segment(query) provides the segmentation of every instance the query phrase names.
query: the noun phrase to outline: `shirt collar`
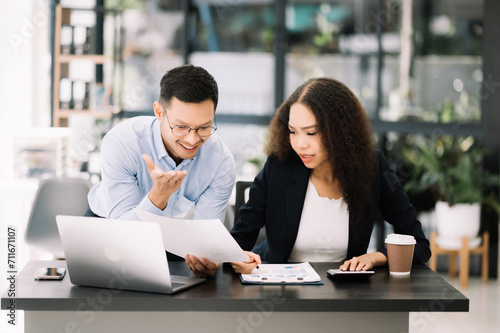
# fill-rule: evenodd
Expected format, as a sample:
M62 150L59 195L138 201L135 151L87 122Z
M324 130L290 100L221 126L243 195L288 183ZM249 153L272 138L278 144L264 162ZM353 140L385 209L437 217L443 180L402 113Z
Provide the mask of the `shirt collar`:
M156 150L156 154L159 160L166 156L169 156L164 144L161 134L161 124L156 118L153 124L153 134L154 138L153 138Z

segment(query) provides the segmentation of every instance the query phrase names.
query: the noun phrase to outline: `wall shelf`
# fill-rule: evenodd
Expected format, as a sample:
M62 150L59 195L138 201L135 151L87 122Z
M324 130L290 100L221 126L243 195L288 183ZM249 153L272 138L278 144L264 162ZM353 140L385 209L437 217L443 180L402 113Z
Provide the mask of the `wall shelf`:
M88 9L66 8L58 4L55 9L53 80L53 102L52 123L54 127L68 127L69 118L73 115L83 115L99 119L110 119L119 112L118 93L117 65L118 63L120 22L117 18L117 11L107 10L101 7L97 7ZM101 54L104 47L97 45L104 40L104 31L97 28L99 17L103 20L107 18L106 13L112 13L109 17L113 19L114 28L111 51L113 54ZM79 16L93 17L94 23L82 22L82 18L73 21L72 17Z

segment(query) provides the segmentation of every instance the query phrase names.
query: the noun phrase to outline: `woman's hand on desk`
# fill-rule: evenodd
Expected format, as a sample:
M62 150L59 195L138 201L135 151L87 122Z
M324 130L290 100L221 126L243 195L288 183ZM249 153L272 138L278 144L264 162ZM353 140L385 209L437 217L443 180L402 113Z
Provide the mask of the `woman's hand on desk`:
M374 267L383 265L387 263L387 259L385 255L380 252L374 252L376 253L365 254L358 257L354 257L351 259L344 262L338 269L344 270L357 271L365 270L369 270Z
M236 273L243 274L250 274L253 270L256 267L262 263L259 255L249 251L245 251L245 252L249 258L249 261L245 262L231 262L231 264Z
M192 255L187 254L185 257L185 260L188 266L196 277L201 277L205 278L208 277L213 276L220 267L220 263L215 263L205 258L198 258Z

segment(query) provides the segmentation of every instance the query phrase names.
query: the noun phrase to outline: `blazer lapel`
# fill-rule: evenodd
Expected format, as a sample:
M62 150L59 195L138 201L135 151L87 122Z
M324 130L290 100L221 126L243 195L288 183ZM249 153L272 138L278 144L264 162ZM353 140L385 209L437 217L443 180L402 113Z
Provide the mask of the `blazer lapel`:
M297 235L304 202L310 173L310 170L305 167L300 160L292 173L292 177L295 183L285 188L287 220L287 250L285 259L288 258L293 248Z
M349 228L348 243L347 252L345 260L351 259L354 255L355 251L354 246L355 242L354 239L356 234L355 232L354 223L353 219L351 215L349 215L349 225L348 230Z

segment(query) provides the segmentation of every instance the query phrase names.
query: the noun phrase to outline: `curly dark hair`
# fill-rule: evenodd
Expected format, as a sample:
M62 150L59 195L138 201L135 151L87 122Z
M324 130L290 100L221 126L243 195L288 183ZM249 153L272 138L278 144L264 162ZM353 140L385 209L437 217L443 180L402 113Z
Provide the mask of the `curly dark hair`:
M270 124L270 134L267 139L266 150L267 155L276 156L281 162L297 156L291 145L288 125L290 109L293 104L300 103L310 109L315 116L317 127L328 156L334 176L338 179L343 196L348 206L349 213L355 220L359 220L367 204L371 204L371 188L375 174L376 163L370 122L359 100L350 89L341 82L328 78L315 78L307 81L297 88L291 95L277 110Z

